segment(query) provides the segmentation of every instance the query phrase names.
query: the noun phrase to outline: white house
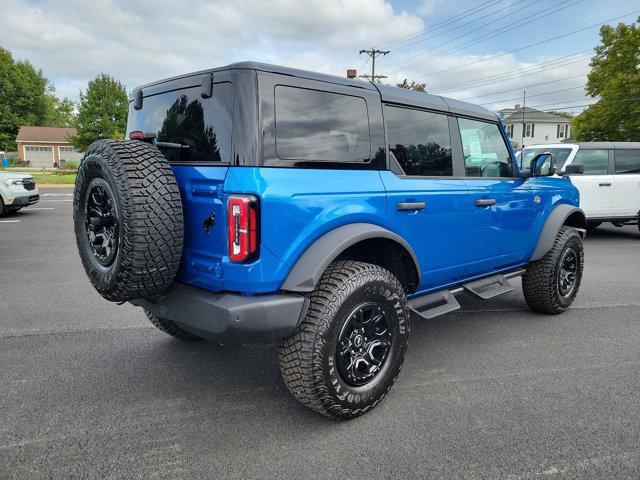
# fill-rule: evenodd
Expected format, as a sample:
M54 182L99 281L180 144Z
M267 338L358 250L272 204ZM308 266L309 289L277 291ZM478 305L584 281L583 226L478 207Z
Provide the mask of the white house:
M569 138L571 133L570 119L556 114L540 111L530 107L521 108L519 104L515 108L503 109L498 112L502 119L509 137L514 145L519 149L524 146L536 144L546 144L559 143Z

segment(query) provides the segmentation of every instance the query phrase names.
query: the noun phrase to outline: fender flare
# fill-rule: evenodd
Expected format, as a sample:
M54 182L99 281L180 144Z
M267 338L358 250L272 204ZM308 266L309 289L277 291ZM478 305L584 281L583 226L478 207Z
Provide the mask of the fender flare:
M547 218L541 232L533 254L530 261L534 261L539 260L552 248L560 229L565 223L568 217L578 212L581 219L581 228L586 228L586 218L584 213L580 208L566 204L561 204L554 208Z
M375 238L382 238L392 240L403 246L410 254L416 267L419 281L421 275L418 259L412 248L403 238L389 230L374 224L366 223L354 223L338 227L326 233L311 244L298 260L290 271L281 287L282 290L296 292L309 292L314 289L324 271L334 259L349 247L363 240Z

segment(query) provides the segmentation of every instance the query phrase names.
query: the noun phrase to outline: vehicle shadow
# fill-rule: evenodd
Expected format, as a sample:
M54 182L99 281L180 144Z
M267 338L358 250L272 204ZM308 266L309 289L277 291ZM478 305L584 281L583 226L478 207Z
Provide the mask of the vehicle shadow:
M618 239L630 239L637 240L640 236L640 231L636 225L629 225L631 226L617 227L613 226L601 227L588 232L585 241L603 240Z

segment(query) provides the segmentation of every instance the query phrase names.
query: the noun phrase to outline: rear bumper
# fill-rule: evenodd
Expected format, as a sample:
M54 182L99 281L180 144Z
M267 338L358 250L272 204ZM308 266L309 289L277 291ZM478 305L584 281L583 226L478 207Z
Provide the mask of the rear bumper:
M129 302L142 307L156 316L173 321L182 328L202 337L224 344L271 343L279 340L290 334L305 314L308 304L308 299L302 295L292 294L280 294L248 296L226 292L213 292L183 284L175 284L168 293L153 299L140 299Z

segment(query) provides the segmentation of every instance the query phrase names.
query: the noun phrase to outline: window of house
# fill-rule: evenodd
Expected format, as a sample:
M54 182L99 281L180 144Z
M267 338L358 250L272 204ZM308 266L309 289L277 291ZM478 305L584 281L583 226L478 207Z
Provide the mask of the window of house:
M58 148L61 153L69 153L74 152L76 151L74 147L64 147L62 146Z
M29 152L49 152L51 151L53 147L30 146L29 146L25 146L25 150Z
M514 134L514 125L512 124L506 126L506 131L509 138L513 138Z
M389 149L407 175L426 176L452 176L451 140L447 115L399 107L385 106L385 122L387 126Z
M614 155L615 169L615 174L636 174L640 173L640 150L616 150Z
M201 98L201 87L173 91L145 97L142 110L135 110L131 101L128 125L129 131L142 131L156 134L156 143L170 162L231 162L233 102L233 86L229 81L213 84L213 96L209 99ZM182 148L161 144L180 144Z
M371 157L371 150L367 102L361 97L279 85L275 89L275 135L276 153L279 158L289 160L349 162L368 162Z
M591 175L608 174L608 150L589 150L579 149L572 163L580 163L584 165L584 175Z
M567 124L560 124L562 125L557 125L557 138L567 138L569 137L568 133L568 129L569 125Z
M535 124L523 124L524 134L523 136L526 137L533 138L535 134Z
M514 168L510 154L497 124L460 118L458 122L462 141L466 175L472 177L514 177Z

